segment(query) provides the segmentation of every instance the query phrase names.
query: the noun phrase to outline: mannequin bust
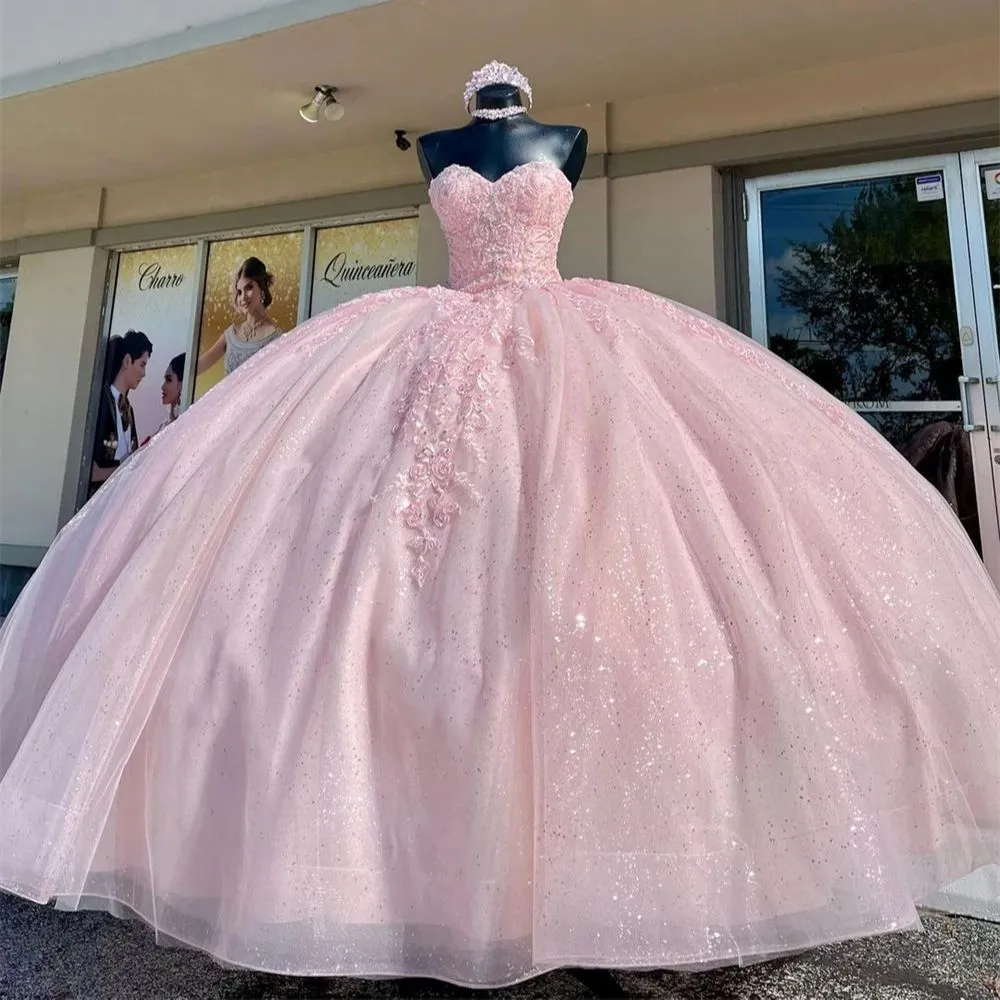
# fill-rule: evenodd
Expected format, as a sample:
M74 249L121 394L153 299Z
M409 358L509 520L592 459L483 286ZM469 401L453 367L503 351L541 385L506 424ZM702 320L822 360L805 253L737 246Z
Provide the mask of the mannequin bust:
M560 168L574 187L580 178L587 156L588 136L586 130L578 126L545 125L528 117L527 109L530 105L530 89L526 90L527 106L521 89L511 83L497 81L474 90L475 108L469 110L474 119L464 127L428 133L417 140L418 159L428 183L450 165L467 166L492 182L521 164L538 161L550 161ZM469 86L474 87L476 80L475 75Z

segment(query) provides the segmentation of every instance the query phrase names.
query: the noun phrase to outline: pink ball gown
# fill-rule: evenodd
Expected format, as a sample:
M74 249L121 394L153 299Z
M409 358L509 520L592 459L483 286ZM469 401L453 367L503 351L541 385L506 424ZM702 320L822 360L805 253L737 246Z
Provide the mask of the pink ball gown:
M59 536L4 627L0 647L0 887L34 900L133 911L167 938L205 950L225 963L292 974L423 975L473 985L507 984L561 965L690 968L742 961L914 925L922 896L1000 856L1000 599L948 505L875 431L791 367L716 321L632 287L558 277L555 253L573 190L553 164L526 163L492 183L465 167L446 168L430 188L451 252L451 288L405 288L367 296L310 321L250 359L120 470Z

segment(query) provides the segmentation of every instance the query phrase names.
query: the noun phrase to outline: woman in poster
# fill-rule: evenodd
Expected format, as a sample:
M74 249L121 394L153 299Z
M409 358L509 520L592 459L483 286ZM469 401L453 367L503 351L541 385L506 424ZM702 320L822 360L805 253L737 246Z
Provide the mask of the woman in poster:
M273 276L259 258L251 256L244 261L237 273L234 283L234 304L238 315L235 321L197 361L196 375L201 375L224 358L226 375L230 374L262 348L280 336L283 332L266 313L272 301Z
M186 361L186 353L182 352L170 360L161 389L161 401L168 409L168 418L161 427L176 420L180 410Z
M176 420L180 412L185 368L186 364L186 353L182 353L171 359L166 370L161 388L161 402L168 410L168 416L151 435L147 436L142 442L143 446L167 426Z

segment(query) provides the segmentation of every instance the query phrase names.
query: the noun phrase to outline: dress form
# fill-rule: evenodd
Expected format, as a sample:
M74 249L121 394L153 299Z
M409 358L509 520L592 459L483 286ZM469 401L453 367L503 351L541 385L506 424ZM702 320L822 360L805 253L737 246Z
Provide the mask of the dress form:
M586 130L577 126L550 126L535 121L522 112L498 119L476 118L462 128L432 132L417 140L418 159L428 183L450 165L467 166L492 182L521 164L538 161L551 161L561 169L574 187L580 178L587 155L588 136ZM476 108L491 110L524 106L520 90L508 84L491 84L476 93ZM570 969L566 971L591 990L595 996L613 997L625 995L614 977L605 969Z
M549 125L537 122L523 112L494 120L476 118L461 128L428 133L417 140L418 158L425 177L429 182L450 165L467 166L492 182L521 164L538 161L550 161L559 167L575 187L586 161L588 138L586 130L579 126ZM520 90L509 84L499 83L486 86L476 93L476 110L495 110L524 106Z

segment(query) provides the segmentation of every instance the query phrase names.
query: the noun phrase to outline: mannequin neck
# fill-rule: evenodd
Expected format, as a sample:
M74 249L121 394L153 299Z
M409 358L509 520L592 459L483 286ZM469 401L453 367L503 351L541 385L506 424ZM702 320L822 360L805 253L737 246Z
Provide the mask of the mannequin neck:
M525 106L520 91L515 87L505 84L493 84L477 92L474 108L484 110L495 110L513 107Z

